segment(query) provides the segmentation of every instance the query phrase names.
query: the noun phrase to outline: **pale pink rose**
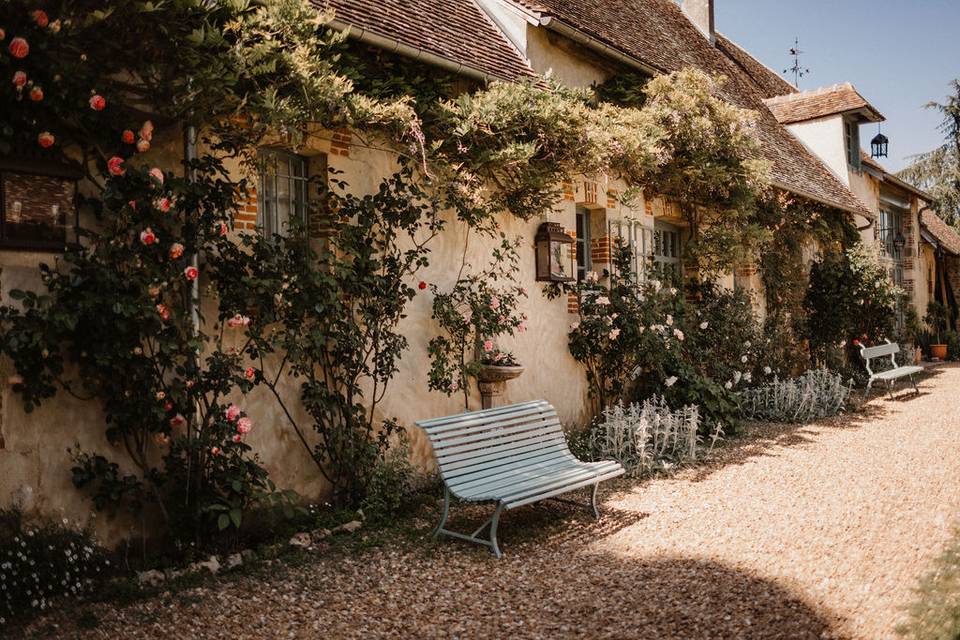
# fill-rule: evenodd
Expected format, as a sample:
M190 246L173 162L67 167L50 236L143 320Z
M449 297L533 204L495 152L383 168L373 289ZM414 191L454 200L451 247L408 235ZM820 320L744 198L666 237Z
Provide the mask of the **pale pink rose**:
M251 321L249 317L242 315L238 313L227 321L228 327L233 328L248 327Z
M620 334L621 330L617 328L615 328L610 331L608 335L610 340L616 340Z
M169 255L171 259L175 260L182 256L184 251L184 246L179 243L175 243L171 245L169 251Z
M453 391L457 391L459 388L459 383L457 380L453 380L450 384L450 390Z
M210 451L213 456L217 456L221 455L221 450L219 447L215 446L213 447L212 447Z
M157 181L161 186L164 182L164 175L161 169L154 167L149 172L150 177Z
M148 227L140 233L140 239L141 243L147 246L154 244L157 240L157 238L153 231Z
M192 281L196 280L199 275L199 270L195 267L189 266L184 269L184 275L187 280Z
M249 433L252 429L252 420L248 417L241 417L237 422L237 432L242 435Z
M237 420L240 416L241 410L237 405L231 404L225 411L225 417L228 421L233 422Z
M239 434L235 434L232 438L233 442L238 443L242 441L242 436Z
M492 310L496 310L499 309L500 305L500 301L498 297L494 296L495 297L492 297L490 302L489 305Z
M168 321L170 316L168 308L163 304L156 305L156 309L158 313L163 321Z
M494 346L492 341L488 340L483 343L482 347L484 351L489 353L493 350Z
M109 160L107 164L108 168L108 172L113 176L120 176L124 174L125 170L123 167L124 161L122 157L114 156Z
M150 149L151 143L143 139L137 140L136 148L139 153L144 153Z
M525 322L521 322L518 326L517 328L518 332L523 333L526 331L526 327Z
M150 120L146 120L143 124L139 132L139 137L147 142L151 142L154 129L154 126Z
M27 84L27 75L23 70L19 70L14 73L12 83L19 89L23 87Z

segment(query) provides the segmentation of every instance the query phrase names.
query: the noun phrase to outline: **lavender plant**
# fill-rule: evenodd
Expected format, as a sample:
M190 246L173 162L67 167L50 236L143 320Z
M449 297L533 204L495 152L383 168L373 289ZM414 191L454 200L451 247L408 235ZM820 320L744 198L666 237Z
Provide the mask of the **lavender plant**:
M851 385L845 385L841 376L824 368L808 371L796 378L780 380L776 377L772 383L743 391L739 394L741 415L744 419L802 423L837 414L843 410L852 389Z
M670 469L677 464L698 460L708 453L722 436L722 425L718 422L709 437L709 447L704 452L703 439L698 432L701 420L699 408L695 405L689 405L679 410L671 410L662 396L654 396L641 403L615 404L603 410L603 420L591 429L588 438L588 454L594 459L612 459L622 464L630 476L636 477L658 470Z

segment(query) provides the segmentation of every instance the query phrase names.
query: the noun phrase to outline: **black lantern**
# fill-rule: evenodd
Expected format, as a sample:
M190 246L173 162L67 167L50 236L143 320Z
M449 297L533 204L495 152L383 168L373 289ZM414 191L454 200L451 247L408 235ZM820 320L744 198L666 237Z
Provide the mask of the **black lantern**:
M573 280L573 266L571 246L574 241L563 229L559 223L547 222L541 224L535 237L536 251L536 280L551 282L568 282Z
M875 158L886 157L888 156L888 137L879 132L871 141L871 157Z

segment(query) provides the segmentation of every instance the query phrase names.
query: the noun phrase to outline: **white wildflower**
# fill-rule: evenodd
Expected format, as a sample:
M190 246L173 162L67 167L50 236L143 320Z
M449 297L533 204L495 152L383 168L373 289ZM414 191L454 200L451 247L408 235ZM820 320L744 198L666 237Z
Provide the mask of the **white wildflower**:
M616 340L619 335L621 330L617 328L615 328L610 331L608 335L610 340Z
M733 385L734 384L730 381L727 381L724 386L725 388L725 389L729 390L732 389Z
M773 372L772 371L771 367L767 366L765 366L763 370L766 375L769 375Z
M747 363L748 361L748 357L749 356L745 355L741 357L741 362L743 363Z
M704 321L705 322L700 323L699 327L702 331L703 330L707 329L709 325L708 322Z
M678 380L679 379L675 376L671 376L667 378L666 378L664 382L665 386L669 388L673 386Z
M606 296L601 296L596 299L596 302L598 305L605 306L610 304L610 299Z
M674 335L678 340L682 342L684 339L684 333L679 329L674 329L673 334L674 332Z

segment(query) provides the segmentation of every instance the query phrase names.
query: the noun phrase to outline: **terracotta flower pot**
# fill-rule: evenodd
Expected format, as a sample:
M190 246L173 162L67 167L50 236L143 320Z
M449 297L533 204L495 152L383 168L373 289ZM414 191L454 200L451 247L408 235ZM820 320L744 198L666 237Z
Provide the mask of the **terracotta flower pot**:
M931 344L930 349L932 357L936 358L940 360L945 360L947 356L947 344Z

